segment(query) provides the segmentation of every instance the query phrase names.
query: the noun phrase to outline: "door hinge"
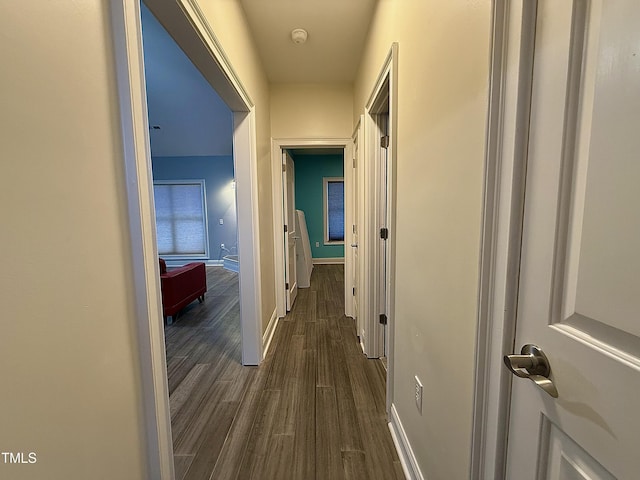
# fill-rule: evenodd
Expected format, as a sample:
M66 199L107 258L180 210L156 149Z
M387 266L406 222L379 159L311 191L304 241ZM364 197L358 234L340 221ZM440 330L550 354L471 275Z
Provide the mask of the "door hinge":
M285 172L286 172L286 164L283 164L282 167L282 171Z
M285 290L289 290L289 283L285 283Z
M354 286L352 289L352 295L355 296L356 294L356 289Z
M352 233L355 234L357 230L357 228L355 224L353 224L352 227Z
M388 228L384 227L380 229L380 238L384 240L387 240L389 235Z
M284 232L286 233L288 232L288 228L287 225L284 225Z
M357 166L356 158L353 158L353 163L352 161L353 167L354 169L358 167Z
M382 136L381 139L380 146L385 149L386 149L390 146L389 145L390 140L388 135L384 135L386 136Z
M387 318L386 314L380 314L379 317L379 323L383 325L387 325Z

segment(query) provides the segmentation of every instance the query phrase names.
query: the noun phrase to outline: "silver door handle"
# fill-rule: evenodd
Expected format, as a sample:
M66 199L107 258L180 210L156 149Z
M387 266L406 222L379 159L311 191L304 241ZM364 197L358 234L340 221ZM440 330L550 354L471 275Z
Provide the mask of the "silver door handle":
M352 242L351 247L357 248L358 246L358 244L353 243Z
M522 378L527 378L531 380L544 391L554 398L558 398L558 392L552 381L549 377L551 370L548 360L542 349L535 345L527 344L522 347L520 355L504 355L505 366L515 375Z

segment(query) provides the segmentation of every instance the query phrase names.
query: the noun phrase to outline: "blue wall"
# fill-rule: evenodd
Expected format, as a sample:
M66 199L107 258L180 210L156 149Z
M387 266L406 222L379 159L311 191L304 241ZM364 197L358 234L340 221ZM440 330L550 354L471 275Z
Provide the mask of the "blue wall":
M235 254L237 245L237 222L235 196L235 190L233 186L234 173L232 156L191 156L187 157L152 157L153 180L183 180L204 179L206 188L208 223L209 247L210 260L217 260L226 254L221 252L220 244L223 244ZM219 224L219 219L223 219L223 225Z
M149 123L151 126L158 125L162 128L149 130L152 157L232 155L232 138L233 116L229 108L144 4L141 2L141 11L144 47L144 61Z
M323 177L343 177L344 161L342 155L293 155L295 167L295 195L296 209L304 211L311 245L312 258L344 258L344 245L324 245L323 210ZM316 242L319 242L319 247L316 247Z

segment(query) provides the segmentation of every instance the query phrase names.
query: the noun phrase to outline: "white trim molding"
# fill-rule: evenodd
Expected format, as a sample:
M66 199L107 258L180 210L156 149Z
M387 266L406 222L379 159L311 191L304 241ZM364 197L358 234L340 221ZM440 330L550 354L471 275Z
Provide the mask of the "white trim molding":
M423 476L414 453L412 449L405 431L394 404L392 404L390 410L390 420L388 425L406 478L410 480L425 480Z
M313 258L312 261L313 265L320 265L327 264L325 265L334 264L344 264L345 262L345 258L343 257L329 257L325 258Z
M210 267L223 267L223 261L221 260L201 259L203 260L195 259L180 259L176 260L166 259L166 257L161 257L165 260L167 267L180 267L188 264L194 262L200 262L205 263L205 266Z
M129 236L131 243L134 298L136 302L136 325L138 333L138 349L142 387L141 410L143 414L147 477L165 480L174 479L174 468L163 322L153 199L150 147L143 61L141 20L139 3L125 0L112 0L111 5L112 25L119 99L129 226Z
M385 344L388 363L386 391L386 411L390 414L393 400L395 355L394 350L395 326L395 270L396 260L395 245L396 219L395 210L396 200L398 83L398 43L393 42L365 106L362 128L364 155L362 165L362 204L359 236L360 288L358 296L359 314L363 316L361 338L368 358L378 358L384 354ZM384 126L388 136L386 172L381 171L381 154L380 137ZM381 265L380 242L380 227L388 228L387 251L385 265ZM386 173L386 207L381 194L382 177ZM381 312L387 315L386 336L378 318ZM385 212L384 224L381 224L381 212ZM383 268L386 273L383 286L382 274ZM383 112L388 104L388 115Z
M470 478L481 480L504 480L510 405L512 375L503 367L503 355L512 353L515 331L526 169L536 10L536 2L513 2L509 0L495 0L493 6L491 69L487 136L485 156L485 176L478 305L472 444Z
M206 32L202 39L204 43L209 50L210 56L218 60L218 64L215 73L224 76L224 81L220 81L216 82L216 90L224 88L228 89L228 96L237 97L238 103L230 103L228 98L224 98L232 111L245 111L254 107L253 101L242 83L231 62L201 9L197 0L178 0L186 14L186 17L192 21L197 31ZM222 96L223 92L217 92Z
M260 335L262 330L262 306L260 254L260 248L258 208L257 157L255 117L254 107L248 112L234 112L234 130L233 134L234 166L236 185L238 245L240 284L240 304L242 339L242 365L259 365L262 358L262 344Z
M274 309L266 329L265 330L262 341L263 346L262 350L263 360L266 356L269 348L279 322L279 317L276 309Z
M345 266L346 274L351 276L352 296L350 316L356 320L356 329L362 350L366 355L363 342L363 327L365 318L362 313L362 292L361 285L364 277L364 273L362 265L363 261L359 252L360 234L362 230L365 204L363 192L363 170L365 145L364 138L364 114L361 114L352 134L352 166L344 173L346 183L351 186L348 190L349 194L345 196L345 224L347 228L345 235L345 240L349 239L345 244ZM350 258L349 263L346 258Z

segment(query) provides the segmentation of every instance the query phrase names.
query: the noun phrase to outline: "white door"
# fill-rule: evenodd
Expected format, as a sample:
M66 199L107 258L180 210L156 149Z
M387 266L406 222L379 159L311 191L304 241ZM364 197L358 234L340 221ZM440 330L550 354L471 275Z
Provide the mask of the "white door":
M291 310L296 297L298 288L296 274L296 242L298 235L296 231L295 212L295 182L294 162L288 152L283 151L283 183L284 189L283 200L284 204L285 228L284 238L285 242L285 278L286 300L286 311Z
M378 261L379 269L378 273L379 277L378 284L378 306L380 317L385 319L382 322L382 356L387 358L388 348L388 326L387 328L388 300L387 296L388 292L387 256L388 254L388 228L389 224L388 219L388 148L389 144L388 127L388 114L383 114L379 116L381 139L378 172L379 170L379 200L378 223L380 227L379 248L378 253L379 257Z
M357 333L359 337L362 333L363 324L360 318L359 311L358 297L359 293L359 248L358 244L359 240L358 235L359 211L359 175L358 171L359 157L359 128L354 137L352 186L353 210L351 232L352 232L351 243L351 247L353 251L353 259L352 264L351 279L353 291L353 312L356 323Z
M508 441L507 476L509 480L550 479L554 480L605 479L635 480L640 478L640 42L640 2L636 0L603 1L539 0L537 11L526 190L517 317L516 354L524 344L536 344L547 354L558 398L553 398L530 380L514 377Z

